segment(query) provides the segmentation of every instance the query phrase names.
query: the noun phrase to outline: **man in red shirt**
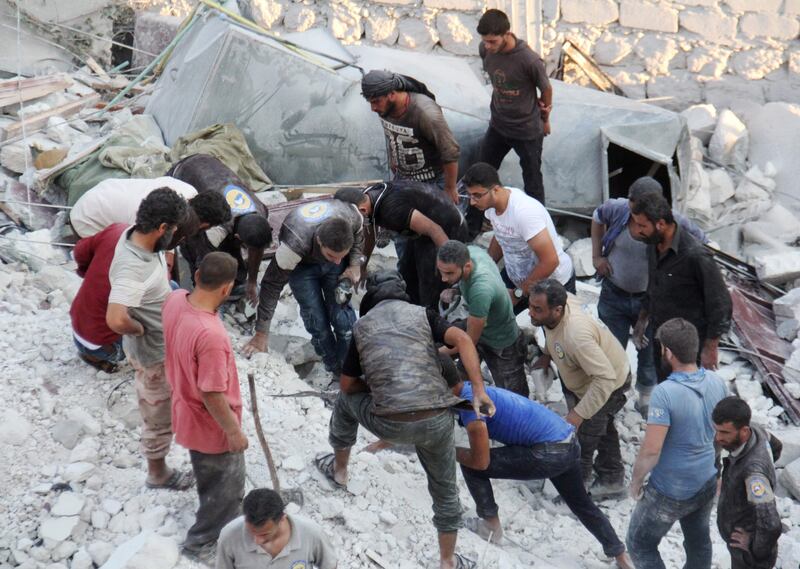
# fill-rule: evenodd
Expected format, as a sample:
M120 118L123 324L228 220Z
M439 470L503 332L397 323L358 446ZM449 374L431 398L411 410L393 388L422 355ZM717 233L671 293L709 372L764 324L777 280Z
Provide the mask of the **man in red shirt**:
M234 285L238 266L237 261L228 253L214 252L204 257L195 274L196 288L190 293L185 290L177 290L171 293L163 305L162 314L166 354L166 374L172 388L172 425L176 442L189 449L199 497L199 505L195 523L188 531L183 547L184 554L206 561L213 554L220 531L227 523L238 516L244 492L245 468L243 451L248 447L248 441L241 429L241 396L235 360L229 337L216 311L227 298Z
M82 239L76 244L73 254L77 265L77 274L84 279L72 303L70 311L73 333L73 339L81 359L90 365L108 373L116 371L118 362L124 359L121 336L110 329L106 322L106 314L111 286L109 280L109 270L117 244L127 225L122 223L111 225L90 237Z

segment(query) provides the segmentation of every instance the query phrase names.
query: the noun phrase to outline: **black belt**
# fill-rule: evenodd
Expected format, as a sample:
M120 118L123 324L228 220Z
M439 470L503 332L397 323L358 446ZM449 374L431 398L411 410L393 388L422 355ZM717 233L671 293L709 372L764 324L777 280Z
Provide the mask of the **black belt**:
M642 292L632 293L624 290L617 286L612 283L610 279L606 277L603 280L603 286L609 287L611 291L618 295L625 297L634 298L640 298L645 296L646 292Z
M427 419L441 414L447 411L447 408L441 408L439 409L425 410L415 411L385 415L382 416L382 418L393 421L404 422L412 422Z
M566 438L561 441L538 443L532 445L532 449L559 449L572 446L575 442L576 435L576 431L572 431L572 433Z

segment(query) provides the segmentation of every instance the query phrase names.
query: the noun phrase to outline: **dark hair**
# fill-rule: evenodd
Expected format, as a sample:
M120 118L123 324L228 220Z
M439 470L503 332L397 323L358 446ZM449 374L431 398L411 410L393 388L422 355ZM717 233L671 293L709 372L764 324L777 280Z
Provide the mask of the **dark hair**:
M246 246L256 248L261 248L269 246L272 241L272 229L265 215L256 212L242 215L237 221L235 231L239 238Z
M636 179L629 189L628 198L630 202L638 202L644 195L653 194L663 196L663 189L660 183L652 177L646 176Z
M136 217L135 230L141 233L150 233L159 229L162 224L177 225L184 221L187 215L188 207L185 199L169 187L162 187L153 191L142 200L137 211Z
M655 339L672 352L678 361L684 364L689 364L696 361L699 348L699 338L697 330L695 326L687 320L680 318L673 318L668 320L657 329L655 335Z
M484 162L478 162L470 167L463 176L462 181L466 187L479 186L489 189L497 185L501 185L500 179L497 170L489 164Z
M546 297L548 308L562 307L566 305L567 301L567 291L563 285L558 281L551 278L547 278L539 281L532 286L529 292L531 298L535 295L543 295Z
M478 24L477 29L478 34L482 36L487 35L502 35L510 31L510 23L508 17L503 11L495 9L488 9L481 17Z
M188 201L189 205L196 214L200 223L206 223L211 227L223 224L231 220L232 216L230 207L225 197L221 193L208 191L199 193Z
M258 527L269 521L278 522L284 516L284 504L278 492L265 488L251 490L245 497L242 504L243 513L247 522L256 527Z
M204 256L198 268L197 283L198 287L208 290L213 290L234 281L237 275L238 269L238 262L234 257L227 253L223 252L212 252Z
M652 192L643 192L635 201L631 201L631 213L638 215L644 215L650 222L654 224L660 220L663 220L670 224L674 223L674 218L671 206L663 196Z
M719 426L729 422L733 424L737 430L750 425L751 417L751 410L747 402L736 396L729 396L719 401L712 412L712 421Z
M340 253L350 250L353 245L354 240L352 228L346 220L339 218L333 218L324 221L319 227L317 231L317 236L321 245L335 252Z
M466 245L460 241L454 240L448 240L438 249L437 258L442 262L448 264L453 264L461 268L470 260L470 254Z
M342 187L334 195L335 199L358 206L366 199L368 199L364 189L353 187Z

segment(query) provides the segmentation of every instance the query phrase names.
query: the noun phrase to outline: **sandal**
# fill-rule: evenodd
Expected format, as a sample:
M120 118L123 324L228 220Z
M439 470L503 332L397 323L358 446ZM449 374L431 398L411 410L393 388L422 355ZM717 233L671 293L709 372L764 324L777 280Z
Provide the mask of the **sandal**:
M319 472L336 488L341 489L345 489L347 484L341 484L335 479L334 472L334 465L335 457L333 453L318 456L314 459L314 463Z
M118 369L118 365L114 363L105 360L101 360L84 354L78 353L81 360L94 368L109 374L115 373Z
M182 471L175 469L170 477L164 483L156 484L146 481L145 484L148 489L163 489L181 491L187 490L195 484L194 476L192 471Z
M454 554L455 562L455 569L476 569L477 563L468 558L457 553Z
M494 533L489 529L484 520L478 517L470 517L463 520L464 526L467 529L478 535L482 539L488 541L491 534L491 543L497 545L501 544L503 539L502 530L498 533Z

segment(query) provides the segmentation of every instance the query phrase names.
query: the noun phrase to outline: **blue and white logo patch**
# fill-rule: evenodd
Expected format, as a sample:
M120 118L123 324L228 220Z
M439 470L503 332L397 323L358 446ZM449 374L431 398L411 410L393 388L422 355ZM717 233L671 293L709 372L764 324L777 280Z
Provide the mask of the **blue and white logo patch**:
M328 203L322 201L320 202L314 202L306 204L299 209L299 214L305 221L317 222L328 218L332 214L332 209Z
M235 216L245 215L244 214L256 212L256 208L251 199L243 189L233 184L229 184L224 190L224 195L227 202L231 209L231 213Z

